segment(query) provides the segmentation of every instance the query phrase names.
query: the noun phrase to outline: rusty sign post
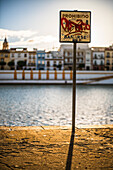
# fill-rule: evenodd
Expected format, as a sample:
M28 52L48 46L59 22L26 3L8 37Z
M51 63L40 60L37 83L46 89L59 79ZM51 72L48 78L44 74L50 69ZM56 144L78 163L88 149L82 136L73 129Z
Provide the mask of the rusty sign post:
M75 120L76 106L76 43L75 41L74 46L73 60L73 89L72 102L72 132L75 133Z
M69 11L61 10L60 13L60 42L72 43L74 44L73 57L73 86L72 103L72 132L75 133L75 122L76 104L76 44L79 43L90 43L91 39L91 12L89 11Z

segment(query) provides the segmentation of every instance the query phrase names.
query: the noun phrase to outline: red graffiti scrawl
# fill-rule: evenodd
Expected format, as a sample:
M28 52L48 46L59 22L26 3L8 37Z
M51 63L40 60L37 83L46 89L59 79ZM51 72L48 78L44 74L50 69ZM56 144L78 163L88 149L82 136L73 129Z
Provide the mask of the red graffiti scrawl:
M77 18L76 23L72 21L65 19L67 18L62 18L61 21L61 25L64 30L64 31L68 33L67 35L69 35L74 33L78 34L76 33L84 33L82 32L87 33L88 33L87 30L90 30L90 25L85 23L80 19L78 19Z

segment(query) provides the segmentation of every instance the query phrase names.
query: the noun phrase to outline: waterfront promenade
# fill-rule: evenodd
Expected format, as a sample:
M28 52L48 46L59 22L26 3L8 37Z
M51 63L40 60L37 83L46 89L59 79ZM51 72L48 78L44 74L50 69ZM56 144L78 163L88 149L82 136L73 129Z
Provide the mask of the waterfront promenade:
M73 74L72 70L62 70L58 71L54 70L17 70L1 70L0 73L0 85L7 84L34 84L38 85L47 84L53 84L57 85L62 84L72 84L73 77L72 73ZM76 78L76 83L79 84L95 84L99 85L103 84L112 85L113 83L113 71L89 71L83 70L85 71L77 71Z
M64 169L70 169L74 170L77 169L82 170L86 169L95 170L109 170L113 169L113 125L101 125L96 126L85 126L79 127L78 125L75 131L75 135L71 135L71 126L36 126L20 127L22 126L9 127L1 126L0 129L0 169L3 170L17 169L36 170L40 169L41 170L51 169L55 170Z

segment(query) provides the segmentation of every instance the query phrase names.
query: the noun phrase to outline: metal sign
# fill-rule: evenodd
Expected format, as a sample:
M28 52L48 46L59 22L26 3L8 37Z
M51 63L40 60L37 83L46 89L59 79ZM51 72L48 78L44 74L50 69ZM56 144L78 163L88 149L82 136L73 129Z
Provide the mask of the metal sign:
M60 42L69 42L67 43L71 42L72 44L72 42L81 43L89 43L91 40L91 12L89 11L60 11Z

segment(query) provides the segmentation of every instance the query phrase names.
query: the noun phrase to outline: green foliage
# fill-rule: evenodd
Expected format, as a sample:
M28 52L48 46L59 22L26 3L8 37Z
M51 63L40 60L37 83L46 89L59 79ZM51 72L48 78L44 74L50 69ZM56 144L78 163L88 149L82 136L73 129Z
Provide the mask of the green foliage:
M6 65L6 62L2 61L0 61L0 65L2 66Z
M26 61L19 61L18 60L17 65L22 68L24 66L26 66Z
M79 68L84 68L85 66L85 64L81 63L80 65L79 63Z
M9 62L8 63L9 68L10 67L14 66L14 61L13 60Z

